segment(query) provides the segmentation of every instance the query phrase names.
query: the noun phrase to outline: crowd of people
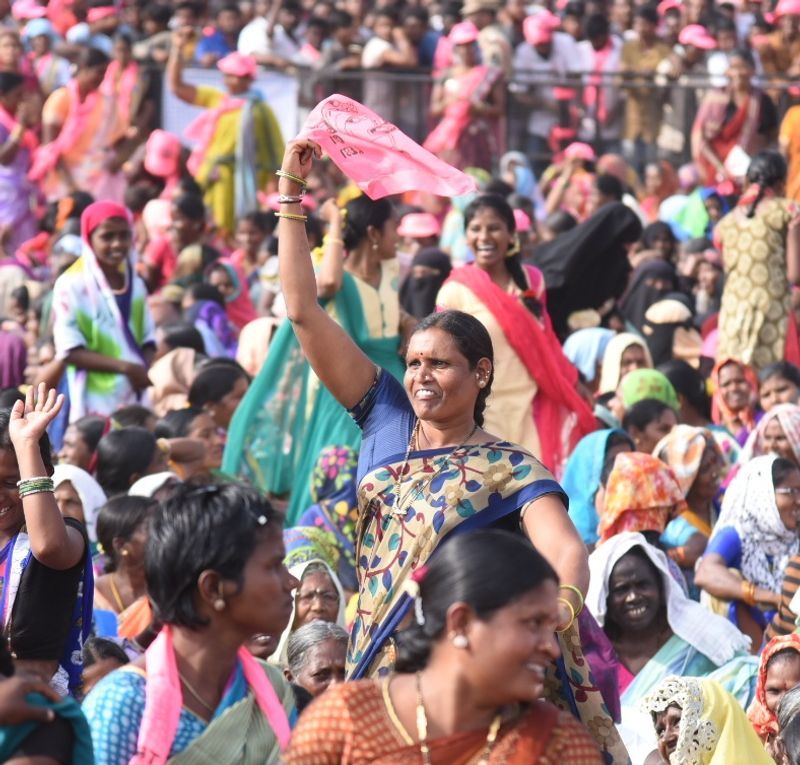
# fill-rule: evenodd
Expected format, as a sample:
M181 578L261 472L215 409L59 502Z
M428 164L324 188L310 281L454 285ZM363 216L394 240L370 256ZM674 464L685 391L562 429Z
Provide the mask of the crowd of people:
M274 765L459 764L667 765L800 764L800 125L793 79L800 70L800 3L607 0L368 3L361 0L247 0L237 3L0 0L0 760L18 765ZM288 135L263 80L276 71L310 79L297 109L313 108L297 134ZM404 71L426 72L431 99L421 144L403 135ZM181 134L163 129L162 88L196 111ZM528 120L522 138L507 127L517 109Z

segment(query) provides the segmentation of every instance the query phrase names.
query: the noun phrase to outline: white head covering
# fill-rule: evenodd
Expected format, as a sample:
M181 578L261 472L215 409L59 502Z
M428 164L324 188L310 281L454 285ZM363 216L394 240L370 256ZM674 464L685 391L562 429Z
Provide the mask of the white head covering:
M652 357L645 341L642 337L628 332L618 334L609 341L603 355L598 393L602 394L616 391L620 382L622 356L627 348L633 345L642 348L648 369L653 367Z
M165 471L144 476L132 484L128 492L128 496L137 496L150 498L166 484L170 480L180 481L179 477L174 473L169 471Z
M297 564L289 569L290 574L302 583L303 576L307 568L313 564L321 564L325 568L339 595L339 603L336 621L337 625L346 630L346 618L345 614L347 602L345 593L338 577L327 563L321 559L312 559ZM288 666L287 650L289 638L293 631L293 626L296 615L296 608L294 604L294 598L296 591L294 589L292 612L288 623L280 638L277 650L268 658L269 663L276 664L284 667Z
M660 573L663 581L667 620L673 633L691 645L719 667L734 657L738 652L749 650L750 640L726 619L710 612L698 603L689 599L671 573L666 555L660 550L648 543L642 533L624 532L612 537L595 550L589 557L590 583L585 603L602 627L605 622L610 577L615 564L633 548L640 547Z
M91 542L97 542L96 529L96 523L99 510L106 503L107 498L103 490L94 478L86 471L76 466L68 464L59 464L55 466L53 476L54 488L67 481L72 484L81 501L88 537Z
M730 484L723 499L721 512L711 537L712 540L724 527L733 527L737 532L742 544L742 557L741 572L743 577L759 586L776 593L780 592L783 584L784 572L789 558L797 553L800 548L800 539L797 531L787 529L781 519L776 502L772 473L773 465L777 457L771 454L756 457L742 467Z

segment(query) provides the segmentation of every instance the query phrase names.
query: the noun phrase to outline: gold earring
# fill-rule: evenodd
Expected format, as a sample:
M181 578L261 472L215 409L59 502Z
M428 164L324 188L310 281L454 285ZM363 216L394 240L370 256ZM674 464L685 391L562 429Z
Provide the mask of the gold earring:
M520 253L521 249L521 244L518 236L515 236L511 246L507 252L505 257L510 258Z

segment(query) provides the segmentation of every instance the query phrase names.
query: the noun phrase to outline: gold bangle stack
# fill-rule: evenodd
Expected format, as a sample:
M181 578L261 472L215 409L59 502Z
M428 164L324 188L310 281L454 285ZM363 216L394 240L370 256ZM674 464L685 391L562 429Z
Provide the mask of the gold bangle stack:
M576 618L581 613L584 607L585 603L584 595L579 588L574 585L567 584L563 584L559 586L559 590L564 589L571 591L577 596L579 601L579 605L576 613L575 614Z

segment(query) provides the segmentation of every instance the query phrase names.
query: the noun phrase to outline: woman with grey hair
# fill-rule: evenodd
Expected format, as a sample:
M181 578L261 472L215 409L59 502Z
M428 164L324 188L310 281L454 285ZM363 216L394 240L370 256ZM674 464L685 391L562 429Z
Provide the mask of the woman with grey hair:
M287 667L284 671L288 681L305 689L314 697L318 696L330 686L344 681L345 671L345 660L348 636L344 629L332 622L315 620L297 629L289 638L287 648Z

